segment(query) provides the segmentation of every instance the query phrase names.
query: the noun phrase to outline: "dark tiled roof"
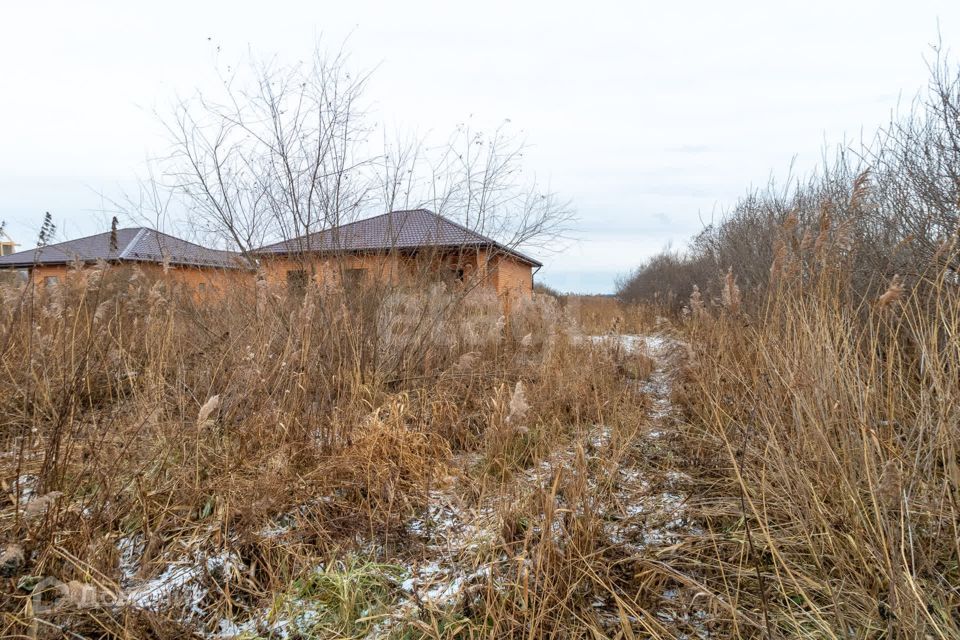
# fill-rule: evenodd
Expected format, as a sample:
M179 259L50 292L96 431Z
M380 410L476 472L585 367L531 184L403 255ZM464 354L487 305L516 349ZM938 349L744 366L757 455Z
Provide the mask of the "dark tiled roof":
M474 231L426 209L416 209L391 212L263 247L254 252L262 255L271 254L282 255L309 252L355 252L397 250L413 250L428 247L488 247L507 253L535 266L542 266L539 262Z
M206 248L148 228L123 228L116 231L116 248L111 248L111 231L40 248L23 251L0 258L0 267L24 268L36 265L68 264L75 261L92 262L96 260L162 263L165 257L173 265L225 268L237 268L243 265L239 255L232 252Z

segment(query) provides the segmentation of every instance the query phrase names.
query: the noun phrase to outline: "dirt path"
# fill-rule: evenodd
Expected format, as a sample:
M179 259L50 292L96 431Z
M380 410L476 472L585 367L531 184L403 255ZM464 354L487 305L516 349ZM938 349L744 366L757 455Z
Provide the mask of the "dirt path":
M593 336L589 340L614 350L622 350L629 355L644 353L654 361L654 367L647 379L635 383L646 397L647 409L643 426L629 443L627 451L612 452L613 438L609 428L601 424L553 453L537 465L524 471L515 482L526 484L526 490L548 489L556 471L562 468L572 471L578 451L583 450L595 462L618 458L622 461L615 471L615 478L603 480L616 488L611 498L595 503L597 517L603 520L606 542L616 548L614 556L657 559L659 550L675 544L685 535L701 533L686 517L688 475L661 464L665 444L675 428L676 413L671 401L677 343L663 334L639 335ZM498 558L485 564L476 562L484 545L498 545L500 520L495 503L467 509L452 488L435 492L426 517L410 522L410 530L424 542L425 561L409 568L411 577L402 586L409 596L377 630L385 632L422 605L441 606L461 601L465 591L482 587L495 564L506 559ZM662 602L653 615L666 628L686 627L692 631L687 637L708 637L699 623L700 616L679 603L679 590L667 587L660 596ZM598 598L594 604L598 621L612 634L624 623L611 598ZM599 479L588 476L587 483L596 486ZM603 467L588 460L588 468ZM384 632L371 635L383 638Z
M686 535L701 533L686 517L687 487L690 477L661 463L664 447L675 427L676 413L672 400L677 342L662 334L589 337L592 342L633 355L644 353L654 361L654 367L647 379L634 383L646 397L647 409L645 423L628 445L628 450L616 453L622 462L615 471L613 498L596 503L596 516L603 520L606 542L616 548L614 556L656 559L660 549L669 548ZM501 520L495 502L467 508L453 487L436 491L425 516L409 523L409 531L423 543L424 561L408 567L410 576L401 586L407 595L368 637L386 637L395 626L424 606L442 607L461 601L468 590L483 588L495 564L509 560L505 557L479 562L485 548L499 544ZM516 480L530 490L548 488L558 468L572 469L580 449L596 460L611 459L613 440L609 427L600 425L559 449L537 465L524 471ZM660 602L645 625L630 615L626 618L643 628L690 629L683 637L709 637L700 623L703 616L680 602L680 590L668 586L660 595ZM598 598L594 603L597 621L614 636L624 621L612 598ZM598 478L588 477L586 482L596 486ZM458 463L470 465L466 458Z
M648 546L673 542L679 536L693 531L685 516L686 496L682 489L690 480L687 475L660 460L663 456L663 441L668 440L675 428L676 412L671 400L674 381L674 354L678 345L673 339L659 334L645 335L623 335L600 338L604 341L614 341L630 353L643 352L654 361L654 368L648 378L640 383L640 389L647 397L646 425L631 444L632 451L623 458L625 463L619 469L621 480L616 502L625 510L619 519L615 513L609 530L612 543L624 545L631 553L642 553Z
M617 501L624 506L624 517L609 528L610 541L621 546L622 550L638 558L669 562L670 553L685 537L702 535L703 531L689 516L687 506L693 479L677 467L670 444L676 433L679 416L671 398L674 387L681 344L669 335L660 333L636 336L624 335L614 337L624 349L634 352L642 349L654 362L654 369L640 387L647 398L647 427L632 444L636 454L624 458L634 464L622 467L620 471L625 481ZM711 638L705 624L706 612L692 604L690 597L677 585L669 585L661 591L658 602L650 610L657 622L662 623L660 630L679 638Z

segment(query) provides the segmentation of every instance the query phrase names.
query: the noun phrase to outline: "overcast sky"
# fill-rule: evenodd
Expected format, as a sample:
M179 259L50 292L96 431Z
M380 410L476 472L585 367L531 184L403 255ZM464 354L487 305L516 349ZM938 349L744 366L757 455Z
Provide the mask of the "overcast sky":
M795 158L795 172L804 173L819 163L823 144L857 140L888 120L898 101L909 101L927 82L925 59L939 31L946 46L960 44L960 2L873 0L869 2L556 2L283 2L132 2L6 2L0 14L0 218L25 249L34 244L44 210L52 213L63 238L104 231L102 194L131 188L133 176L144 171L145 159L167 148L153 113L168 109L176 97L210 85L215 65L254 52L292 62L310 55L318 39L335 47L346 39L352 67L374 71L367 95L379 120L420 133L446 132L469 118L483 126L509 118L528 140L527 168L575 203L579 218L573 245L546 260L540 279L566 291L612 292L614 279L669 242L677 246L754 185L764 184L772 173L784 177Z

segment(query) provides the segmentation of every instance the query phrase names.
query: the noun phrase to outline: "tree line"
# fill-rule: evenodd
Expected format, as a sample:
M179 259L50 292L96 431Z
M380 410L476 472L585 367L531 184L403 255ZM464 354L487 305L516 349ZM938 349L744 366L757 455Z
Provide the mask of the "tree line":
M820 260L842 260L852 294L860 299L884 290L894 276L911 283L932 269L948 271L955 278L959 266L957 247L960 206L960 71L935 47L927 87L910 103L909 108L857 148L843 147L810 177L781 186L773 182L743 197L717 223L706 226L681 250L666 250L646 260L618 283L618 296L626 302L656 302L677 311L688 308L696 287L705 302L719 302L732 274L747 303L761 301L771 288L788 255L794 257L790 266L802 278L806 270L815 268Z

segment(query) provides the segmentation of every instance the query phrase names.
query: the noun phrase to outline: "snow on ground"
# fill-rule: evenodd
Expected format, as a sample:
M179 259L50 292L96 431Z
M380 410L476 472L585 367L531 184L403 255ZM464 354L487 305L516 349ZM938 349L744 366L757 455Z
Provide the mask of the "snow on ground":
M266 637L284 640L289 638L312 637L308 635L319 621L321 614L319 610L320 605L301 599L295 598L288 601L282 610L272 607L260 609L241 624L226 618L220 620L215 631L208 637L227 639L241 637Z
M608 334L600 335L585 336L587 340L597 344L622 347L627 353L636 353L645 351L655 358L665 356L666 352L674 343L672 339L658 334Z
M187 564L168 565L160 575L137 586L126 594L126 601L131 606L147 610L158 611L175 601L184 606L194 615L204 615L200 605L207 592L206 587L201 584L202 568L191 561Z
M16 478L11 484L11 493L16 494L19 490L20 499L21 503L27 503L35 496L39 482L39 478L31 474L23 474Z
M120 555L119 563L121 574L121 586L126 587L130 585L139 571L141 559L145 548L145 542L142 534L136 534L131 536L126 536L117 541L117 545Z
M157 612L173 608L184 612L183 619L202 618L205 614L202 605L213 583L224 583L245 567L240 559L233 553L223 550L210 555L199 550L195 550L181 558L167 563L155 577L141 580L137 577L143 570L142 564L145 542L142 535L137 534L119 539L116 545L120 553L119 564L121 576L121 591L117 599L117 604Z
M430 560L407 565L408 577L399 585L403 594L393 608L370 632L368 638L386 638L398 624L416 617L420 609L425 605L437 608L451 606L462 600L465 594L486 585L492 570L489 564L477 564L476 559L487 555L483 551L497 544L498 517L495 508L490 503L467 509L453 491L448 489L431 491L429 505L423 517L412 520L407 526L408 533L423 545L422 556Z
M646 547L674 544L681 536L702 533L702 529L690 522L686 515L686 499L682 488L692 480L688 475L680 471L670 470L664 473L662 480L668 491L651 492L650 486L639 470L620 468L621 481L617 499L623 507L623 513L609 520L606 530L611 542L623 546L635 553L642 553ZM655 366L649 377L639 387L649 398L647 441L654 442L670 431L675 412L671 399L673 384L671 354L680 345L666 335L628 335L590 336L593 342L623 349L627 353L644 352L654 360ZM700 610L688 611L669 605L654 614L665 623L682 623L694 630L694 636L703 639L711 637L705 625L706 613ZM676 604L680 593L675 589L667 589L660 596L665 603Z
M410 567L411 576L402 585L403 590L423 602L439 605L448 604L459 596L465 587L470 586L489 573L489 567L471 567L470 561L480 555L484 549L494 546L497 542L496 530L497 520L495 509L489 504L478 508L466 509L455 495L444 491L433 491L431 503L424 518L415 519L408 524L408 532L424 543L424 555L435 559L423 564Z
M454 491L437 489L431 492L429 505L421 517L411 520L407 525L407 531L422 560L405 564L396 584L395 601L383 610L370 613L377 620L368 633L367 638L387 638L402 622L417 618L421 609L426 606L438 609L455 605L471 590L486 586L491 570L487 565L476 565L475 559L484 555L485 547L496 545L497 515L492 505L466 507ZM281 607L274 606L251 612L241 624L229 619L221 620L213 637L230 638L246 634L267 633L270 637L289 638L309 633L323 614L322 605L302 598L292 598ZM391 557L391 563L399 562Z

